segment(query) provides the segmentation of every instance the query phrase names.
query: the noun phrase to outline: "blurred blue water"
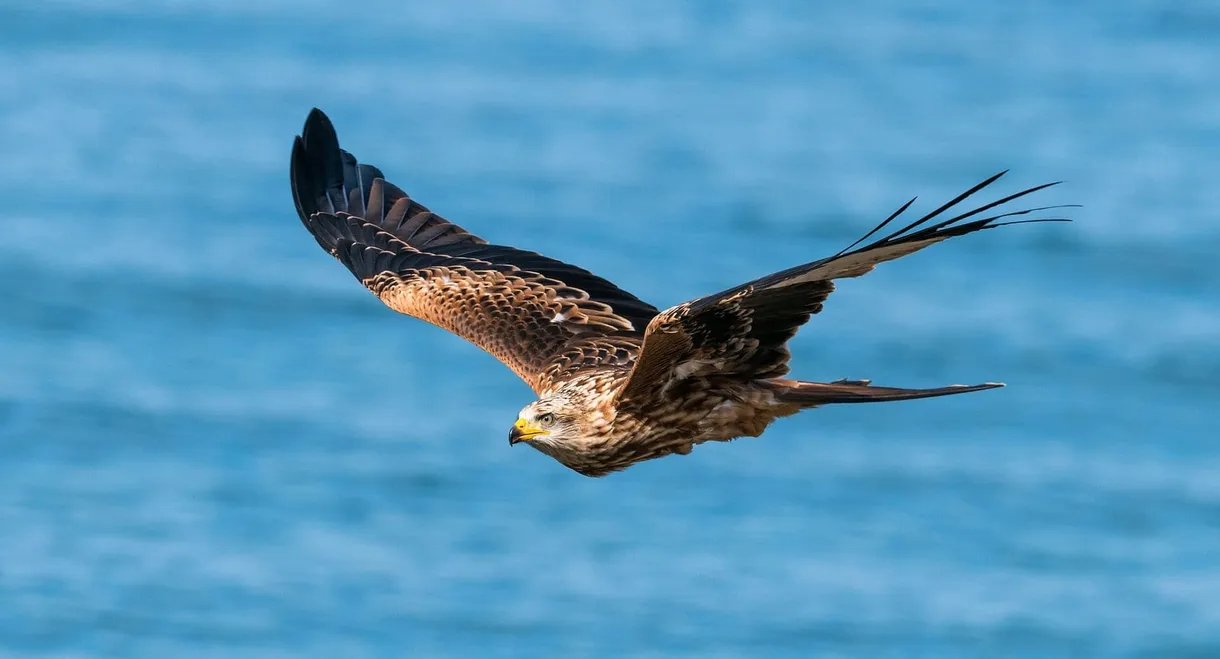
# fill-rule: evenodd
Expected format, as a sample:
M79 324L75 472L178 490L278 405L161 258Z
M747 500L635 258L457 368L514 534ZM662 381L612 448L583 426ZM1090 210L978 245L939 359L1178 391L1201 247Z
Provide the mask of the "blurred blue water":
M0 655L19 657L741 656L960 657L1220 657L1220 291L1220 66L1220 8L1206 0L1049 2L643 2L267 3L9 2L0 5L0 213ZM765 436L649 463L604 480L587 480L502 437L531 392L492 358L439 330L388 312L317 246L296 221L286 181L289 142L314 104L331 114L346 146L434 209L493 241L526 246L588 267L662 307L838 250L915 193L927 210L996 170L1012 167L1008 191L1062 177L1070 182L1041 196L1046 203L1083 202L1075 224L1023 227L947 244L845 284L793 343L795 373L810 378L866 377L903 387L1005 379L1009 389L952 399L820 410L778 423Z

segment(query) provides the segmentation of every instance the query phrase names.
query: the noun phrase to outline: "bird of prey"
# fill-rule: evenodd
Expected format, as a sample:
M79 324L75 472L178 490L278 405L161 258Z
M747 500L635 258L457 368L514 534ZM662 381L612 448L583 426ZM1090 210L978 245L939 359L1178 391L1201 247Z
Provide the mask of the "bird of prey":
M341 149L331 121L314 108L292 148L290 183L300 220L319 243L389 308L449 330L492 354L528 383L538 397L521 410L509 433L509 445L525 442L584 476L602 476L654 458L689 453L696 444L759 435L775 420L819 405L920 399L1002 387L998 382L914 390L870 385L869 380L841 380L825 383L788 379L788 341L823 305L838 278L863 276L879 263L896 259L950 238L1010 224L1063 219L1005 220L1048 207L987 214L997 207L1055 184L1038 185L961 213L951 209L996 181L1004 172L988 178L932 212L896 230L873 238L911 206L912 199L854 244L832 256L778 272L662 311L582 268L529 251L492 244L427 209L385 178L380 170Z

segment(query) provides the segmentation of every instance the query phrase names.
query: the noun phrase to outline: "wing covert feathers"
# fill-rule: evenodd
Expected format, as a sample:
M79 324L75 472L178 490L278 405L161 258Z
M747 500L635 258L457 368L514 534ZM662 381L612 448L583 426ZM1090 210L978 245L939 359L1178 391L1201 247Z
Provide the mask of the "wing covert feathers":
M491 244L432 212L386 181L378 168L360 163L340 147L332 124L322 112L314 108L294 144L291 163L292 194L301 220L323 249L335 257L390 308L450 330L496 356L539 392L570 374L569 369L587 367L596 355L611 356L610 363L624 360L623 346L631 343L630 358L657 309L586 270L531 252Z

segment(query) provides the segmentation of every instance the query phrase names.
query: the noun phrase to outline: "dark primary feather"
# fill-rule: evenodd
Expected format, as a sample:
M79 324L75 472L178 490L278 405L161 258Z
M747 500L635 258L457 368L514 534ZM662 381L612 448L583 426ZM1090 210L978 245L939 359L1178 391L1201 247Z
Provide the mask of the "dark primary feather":
M1051 206L1018 210L972 219L996 207L1054 185L1050 183L1029 188L948 218L938 219L966 199L997 181L1005 172L999 172L904 227L856 249L908 210L915 199L906 203L860 239L836 255L775 273L666 310L650 322L637 364L619 396L620 400L636 398L644 400L677 379L714 374L745 379L773 378L786 374L789 354L785 344L814 313L818 313L834 288L833 279L859 276L871 271L876 264L903 256L949 238L1011 224L1067 220L1059 217L1003 222L997 220L1066 206ZM718 344L709 339L725 334L727 327L740 330L728 345Z
M362 218L418 250L512 266L560 281L569 286L587 292L590 298L611 306L615 314L627 319L641 331L657 312L656 308L610 282L582 268L534 252L501 245L494 245L436 214L384 179L382 172L377 167L358 163L353 155L340 148L333 125L323 112L315 108L309 114L302 134L294 143L292 162L292 190L299 214L304 222L312 213L343 211ZM377 179L383 180L379 188L372 184Z
M637 343L657 309L586 270L533 252L491 244L431 211L386 180L376 167L359 163L351 154L341 149L332 123L322 112L314 108L294 144L290 169L293 197L302 222L323 248L336 257L391 308L427 320L457 333L497 356L537 389L563 373L553 363L573 363L572 346L591 352L599 350L590 337L630 337Z

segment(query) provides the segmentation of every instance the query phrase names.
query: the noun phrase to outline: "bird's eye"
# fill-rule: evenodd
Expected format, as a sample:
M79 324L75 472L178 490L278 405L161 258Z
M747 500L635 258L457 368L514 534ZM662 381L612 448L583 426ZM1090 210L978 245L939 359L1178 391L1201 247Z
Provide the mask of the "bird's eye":
M541 425L547 426L551 425L554 421L554 415L551 413L544 413L538 417L538 420Z

